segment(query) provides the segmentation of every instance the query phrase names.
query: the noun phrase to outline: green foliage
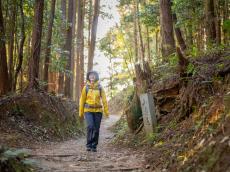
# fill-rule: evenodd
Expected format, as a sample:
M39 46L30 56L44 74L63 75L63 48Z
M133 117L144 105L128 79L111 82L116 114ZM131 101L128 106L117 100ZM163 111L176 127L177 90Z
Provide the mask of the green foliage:
M125 92L124 102L126 102L126 104L130 104L133 99L135 91L133 87L131 86L130 86L126 88L126 94Z
M218 62L217 67L219 70L224 69L225 65L224 63L219 63Z
M201 120L197 120L196 122L195 120L195 125L194 126L195 130L199 130L203 125L203 121Z
M230 19L226 19L228 20L224 20L223 24L223 28L226 33L229 34L230 34Z
M100 49L110 61L110 65L109 69L110 75L109 81L110 91L113 92L113 96L115 94L123 88L128 86L130 83L133 76L133 64L132 66L133 60L133 56L134 50L131 48L132 44L132 38L131 36L127 36L121 28L117 28L115 27L111 29L111 31L107 33L106 37L100 40L100 44L99 47Z
M31 172L33 171L32 167L36 166L38 163L37 161L31 159L27 159L25 158L29 155L27 150L23 149L5 149L5 150L1 148L0 155L0 171L3 170L15 172Z
M123 138L127 135L128 129L128 125L126 119L123 117L125 116L121 117L119 121L114 125L112 129L115 134L116 134L112 141L113 145L114 144L118 142L123 139L125 139Z
M119 0L119 7L122 7L130 4L133 3L133 0Z
M215 150L213 145L208 145L205 149L201 154L199 158L200 163L197 168L198 170L209 171L213 168L218 160L219 160L220 152L219 152L216 150ZM191 170L186 170L189 171Z
M180 14L181 15L177 15L177 26L185 26L187 27L193 25L197 25L201 18L202 19L204 15L204 5L202 0L196 0L192 1L188 0L174 0L173 3L172 9L176 14Z
M16 115L20 115L23 114L23 110L16 104L12 109L12 114Z
M196 46L192 46L190 49L189 53L190 53L192 57L196 58L198 55L199 51L197 47Z
M149 143L149 144L153 144L156 143L157 139L158 141L159 133L155 132L153 133L148 134L146 138Z
M134 15L133 14L129 14L131 15L124 16L124 22L128 22L126 23L130 22L128 23L134 22Z
M177 123L176 119L175 119L171 121L170 122L168 126L169 128L174 130L175 129L176 129L178 122Z
M131 109L131 113L133 114L134 118L134 120L135 118L137 122L142 115L142 111L141 106L136 103L138 102L135 102L135 105L134 103Z
M190 74L195 75L197 71L194 65L195 64L189 63L186 70L186 73Z
M37 166L38 165L38 161L31 159L26 159L22 161L23 163L24 164L30 166Z
M159 20L160 15L159 10L159 5L158 1L150 4L147 4L141 8L140 14L136 14L140 16L140 18L144 25L151 27L157 27L159 26L160 18Z
M100 50L102 50L106 56L107 56L111 57L113 54L112 47L111 49L113 39L111 38L113 37L111 33L106 35L108 36L106 37L105 37L100 40L100 44L99 46Z
M175 54L177 53L174 53L170 55L169 58L169 64L170 66L174 66L178 65L179 60L177 55Z
M207 49L204 54L214 54L219 52L224 51L224 50L226 47L227 46L223 44L219 45L212 43L208 43L207 48Z
M43 115L41 121L44 128L44 130L50 131L51 132L56 136L63 139L69 136L74 136L78 133L81 133L83 128L82 124L79 121L79 119L75 119L69 118L64 121L64 122L59 119L53 115L48 113L43 113Z
M3 156L7 158L16 157L23 158L27 156L28 154L28 152L24 149L17 149L15 150L8 150L3 153Z

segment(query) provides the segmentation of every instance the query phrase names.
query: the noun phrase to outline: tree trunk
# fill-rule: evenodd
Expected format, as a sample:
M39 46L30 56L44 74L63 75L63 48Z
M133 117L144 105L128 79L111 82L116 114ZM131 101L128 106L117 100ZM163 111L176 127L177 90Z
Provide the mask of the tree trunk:
M29 68L29 83L28 88L38 88L39 85L38 80L39 69L40 53L41 44L42 30L43 16L44 0L37 0L35 1L34 14L34 18L32 38L32 56L30 57Z
M149 30L148 26L146 26L146 30L147 44L147 49L148 61L151 62L152 58L151 60L151 55L150 42Z
M90 50L91 36L92 22L92 18L93 4L92 0L88 0L88 7L89 5L88 9L89 7L88 18L88 38L87 45L88 43L87 47L88 45L88 51ZM81 84L79 83L83 81L79 81L82 80L82 75L80 79L78 82L79 86ZM78 94L75 95L78 97L79 100L79 96L81 91L81 89ZM80 63L79 62L78 67L80 67ZM88 63L89 61L89 56L88 58ZM78 89L80 89L79 87ZM89 52L88 53L89 55Z
M214 0L214 8L215 18L216 34L216 42L219 46L221 43L221 23L220 8L220 1L218 0Z
M76 32L76 20L77 4L77 0L74 0L73 3L73 22L72 26L73 24L72 33L72 39L74 43L72 44L71 57L71 67L72 77L70 79L70 87L71 93L70 91L71 97L71 99L74 100L74 94L75 90L74 87L75 83L74 85L75 64L75 48Z
M177 55L179 59L178 66L178 71L180 75L180 77L186 77L187 75L186 70L189 63L189 62L184 56L179 47L177 47Z
M198 28L197 43L196 41L197 45L197 48L199 52L202 48L202 47L203 41L202 43L203 37L203 33L202 35L203 31L203 28L201 24L202 23L199 23Z
M10 88L8 89L12 90L13 82L13 65L14 59L13 61L14 53L14 48L15 38L15 34L16 28L15 30L16 20L16 12L17 14L16 6L15 4L11 4L10 7L10 19L9 28L10 32L9 43L8 49L9 63L8 62L9 68L8 66L9 72L9 84Z
M82 2L83 1L79 0L76 2L78 3L77 12L77 20L78 18L77 23L77 50L76 67L76 79L75 83L76 87L75 89L76 91L75 93L76 103L79 104L80 92L80 51L81 37L81 33L82 27L81 23L82 17Z
M133 25L134 29L134 36L133 34L134 40L134 48L135 50L134 49L135 53L135 63L139 62L138 53L139 55L138 50L139 50L138 47L137 30L137 19L136 12L136 8L134 5L134 15L133 13L134 17L134 27Z
M140 43L141 57L142 62L146 61L145 60L145 52L143 43L142 32L141 25L139 17L139 0L136 0L136 15L135 13L137 20L138 32Z
M73 25L72 27L73 21L73 0L69 0L68 5L68 22L67 29L66 46L66 50L68 53L66 57L67 57L67 61L66 70L71 71L71 65L72 49L72 31ZM72 91L70 87L71 81L70 83L71 79L70 78L74 76L70 73L68 74L66 74L65 79L65 96L70 98L71 96L71 91Z
M216 41L216 32L215 17L216 17L215 15L214 4L214 0L205 0L205 13L206 27L206 31L207 41L208 45L210 43L216 43L217 39Z
M95 0L94 9L93 21L92 25L91 34L91 38L89 50L88 55L88 70L86 71L91 71L93 68L93 63L94 55L96 40L96 36L97 30L98 20L100 8L100 0Z
M229 0L225 0L224 2L223 13L223 22L227 21L228 19L229 21L229 7L230 5ZM230 38L229 31L228 33L227 28L222 28L223 30L223 38L224 44L227 44L228 45Z
M76 82L76 102L79 103L80 91L81 93L82 85L82 80L84 83L84 37L83 33L84 29L84 5L85 1L79 0L78 1L78 14L77 31L77 61L76 66L77 64Z
M88 23L88 50L90 46L91 34L91 30L92 26L91 28L92 18L92 7L93 3L92 5L92 0L89 0L88 4L89 2L88 6L89 5Z
M150 27L146 26L146 40L147 46L146 44L147 50L148 63L149 61L150 63L152 59L151 58L151 54L150 43L149 28ZM146 0L144 0L143 3L144 6L146 6Z
M16 69L14 78L14 82L13 89L16 90L17 81L18 75L22 67L23 57L23 50L25 39L25 22L23 8L23 0L20 0L20 5L19 3L20 9L20 11L21 21L22 19L21 24L21 36L19 48L18 57L18 63Z
M65 38L66 34L66 0L61 0L61 4L62 18L62 37ZM64 94L64 74L61 70L59 73L58 82L58 93L60 94ZM65 44L64 43L63 48L64 46L63 51L65 51ZM63 52L62 54L64 54Z
M157 30L155 34L156 36L155 40L156 40L155 44L156 48L156 54L158 57L159 53L159 50L158 52L159 48L159 41L158 37L159 33L159 30Z
M191 24L190 23L187 27L188 37L188 41L187 39L188 44L187 45L191 47L192 47L194 43L193 32L193 25Z
M50 19L48 27L47 38L45 54L45 59L44 76L44 80L47 84L44 87L45 90L48 91L48 78L49 66L51 55L50 57L51 50L52 34L53 25L55 12L55 6L56 0L52 0L51 4Z
M76 103L79 104L80 92L80 58L79 53L81 53L77 50L77 54L76 65L76 79L75 83L76 81L75 86L76 84L75 91L76 89L75 93ZM78 49L80 47L76 48Z
M136 78L135 85L136 83L137 94L139 98L142 93L146 93L147 90L148 92L150 88L151 90L152 81L151 74L151 70L149 64L150 63L145 62L144 64L143 62L143 66L142 68L140 64L135 64L135 70Z
M80 90L82 90L84 86L84 23L85 7L85 0L83 0L82 5L82 14L81 19L82 17L81 22L81 37L80 41L81 39L80 50Z
M7 59L6 54L5 37L4 24L2 12L2 0L0 0L0 80L1 78L0 87L0 96L6 94L9 90L9 81L8 74Z
M24 92L23 91L23 70L21 68L20 75L20 93Z
M49 77L48 75L48 80L49 84L48 89L47 91L55 93L56 91L56 86L57 76L56 78L57 74L56 72L50 72L48 73Z
M177 21L177 17L175 13L173 14L173 18L175 25L174 29L175 31L176 37L181 50L184 52L186 49L186 45L182 35L182 33L179 27L176 26Z
M173 53L175 52L175 43L173 31L173 24L171 8L170 0L160 0L160 20L161 28L162 46L161 44L162 50L162 55L165 61L167 61L167 57Z

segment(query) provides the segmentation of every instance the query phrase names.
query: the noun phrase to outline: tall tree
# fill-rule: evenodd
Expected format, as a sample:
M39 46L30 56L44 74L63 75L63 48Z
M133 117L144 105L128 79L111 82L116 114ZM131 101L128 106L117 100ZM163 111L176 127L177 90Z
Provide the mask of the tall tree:
M85 8L85 0L82 0L82 8L81 23L81 35L80 33L81 37L80 52L80 90L82 90L84 85L84 24Z
M96 37L97 30L98 20L100 8L100 0L95 0L94 7L93 21L91 31L91 38L89 50L88 55L88 71L92 70L93 66L94 52L95 51Z
M205 0L205 15L206 31L207 39L208 43L216 43L217 39L216 41L216 36L217 36L216 32L215 17L216 17L215 14L214 4L214 0Z
M38 88L39 85L38 80L39 69L40 53L41 44L42 30L43 18L44 0L37 0L35 1L34 12L34 20L33 24L32 43L32 53L30 58L29 67L29 83L28 88Z
M146 34L147 40L146 41L147 43L147 47L146 45L147 49L147 53L148 61L151 62L151 55L150 42L149 29L148 25L147 27L146 25Z
M61 7L62 23L62 37L65 38L66 34L66 0L61 0ZM58 93L60 94L64 94L64 75L63 71L61 71L59 72L58 85ZM65 51L65 44L61 45L63 46L63 51ZM62 53L62 57L64 54L66 53Z
M90 47L91 33L92 19L92 11L93 5L92 0L88 0L88 49Z
M134 15L134 22L133 20L134 23L133 29L134 28L133 34L134 32L133 38L134 36L134 48L135 54L134 52L135 56L135 62L138 62L139 60L138 56L139 52L138 44L137 33L138 33L137 30L137 18L136 11L137 13L136 2L133 9L134 13L133 11Z
M222 40L221 35L221 23L220 8L220 0L215 0L214 3L215 17L216 15L215 19L216 33L216 43L220 45L221 43L221 38Z
M71 61L71 67L72 77L70 79L70 85L71 95L71 99L74 100L74 96L75 98L74 94L76 90L74 88L75 83L74 85L75 67L75 55L76 57L75 51L76 45L75 47L76 37L76 21L77 5L77 0L74 0L73 3L73 21L72 26L73 24L72 33L72 38L74 43L72 44Z
M225 28L225 22L229 21L229 8L230 4L229 0L224 0L223 11L223 23L224 23L222 28L223 30L223 39L224 43L229 45L230 37L229 32L227 28L226 26Z
M2 0L0 0L0 78L1 82L0 83L0 96L8 92L9 90L9 83L7 61L6 53L5 38L4 24L2 10Z
M18 75L21 70L22 66L23 58L23 49L25 41L25 19L23 9L23 0L20 0L19 6L20 10L21 22L21 29L20 38L21 36L20 41L19 47L18 58L18 62L15 73L14 80L14 91L16 88Z
M51 57L51 49L52 33L53 26L55 11L55 6L56 0L52 0L51 3L50 18L48 19L50 19L48 27L47 38L46 44L45 57L44 75L44 80L46 83L48 83L48 77L49 65ZM48 84L47 84L46 84L44 88L47 92L48 88Z
M155 32L155 51L157 56L160 54L159 49L160 45L159 47L159 44L160 41L158 41L159 39L158 40L159 35L159 31L158 28Z
M182 35L182 33L179 27L178 25L177 27L177 18L176 13L173 13L173 20L175 24L174 31L175 29L175 33L177 40L177 41L179 45L181 50L184 51L186 50L186 44Z
M84 7L85 1L83 0L78 0L78 13L77 30L77 65L76 82L76 101L78 104L80 95L80 91L82 88L82 80L84 80L84 37L83 33L84 29Z
M173 31L173 22L172 18L171 5L170 0L160 0L160 20L161 30L162 46L161 44L162 52L162 56L165 57L166 57L175 52L175 43Z
M145 26L146 32L146 42L147 46L146 44L147 52L148 61L151 62L151 55L150 42L149 27L148 25ZM146 8L147 4L146 0L144 0L143 3L143 4Z
M141 61L143 62L145 61L144 57L145 59L145 53L143 41L142 35L142 31L139 15L139 11L140 13L139 8L139 0L136 0L135 4L136 8L136 13L135 13L137 21L137 26L139 27L137 27L139 39L140 47L140 51Z
M71 71L71 65L72 49L72 40L73 36L72 32L73 26L73 0L69 0L68 5L68 10L67 33L66 41L67 61L66 69L67 71ZM74 76L72 74L68 72L68 73L65 78L65 96L70 98L71 97L71 93L72 91L70 87L71 83L71 79L70 78Z
M14 60L14 49L15 39L16 23L17 6L16 5L18 4L14 3L11 3L9 6L9 18L10 18L8 23L9 27L8 25L9 33L9 40L8 53L9 63L8 64L9 68L8 66L9 72L9 77L10 89L12 89L13 81L13 68L14 64L13 66Z

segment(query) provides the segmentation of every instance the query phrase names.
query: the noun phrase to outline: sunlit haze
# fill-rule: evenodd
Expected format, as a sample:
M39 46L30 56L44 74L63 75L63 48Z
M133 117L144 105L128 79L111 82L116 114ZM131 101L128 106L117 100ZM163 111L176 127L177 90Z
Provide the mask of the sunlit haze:
M103 12L107 13L110 15L112 15L112 18L108 18L102 19L102 16L99 16L98 26L97 35L97 42L96 46L94 64L95 64L93 68L97 71L99 72L100 78L104 78L109 76L109 68L108 70L109 63L109 59L105 57L105 56L102 51L101 53L98 47L99 43L99 40L103 38L109 30L111 28L117 24L115 23L119 23L119 15L118 10L116 6L119 3L118 0L101 0L101 5ZM103 82L103 84L106 84L106 82Z

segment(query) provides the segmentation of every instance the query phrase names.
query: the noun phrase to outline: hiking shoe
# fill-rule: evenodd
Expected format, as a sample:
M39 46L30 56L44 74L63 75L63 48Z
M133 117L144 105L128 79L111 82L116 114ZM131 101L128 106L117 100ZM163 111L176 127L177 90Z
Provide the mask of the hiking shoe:
M91 151L93 152L97 152L97 149L96 148L92 148Z
M91 148L86 148L86 151L91 151Z

